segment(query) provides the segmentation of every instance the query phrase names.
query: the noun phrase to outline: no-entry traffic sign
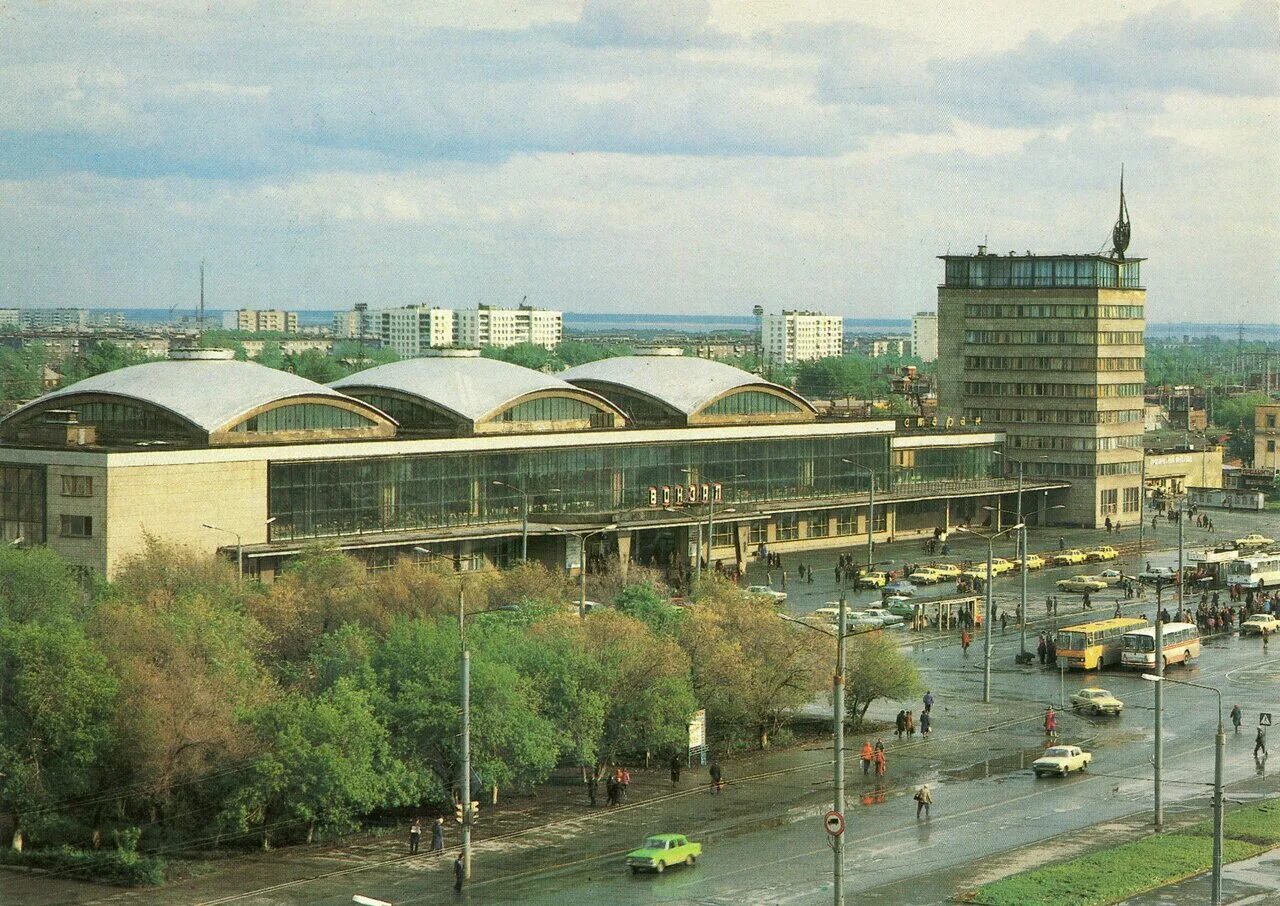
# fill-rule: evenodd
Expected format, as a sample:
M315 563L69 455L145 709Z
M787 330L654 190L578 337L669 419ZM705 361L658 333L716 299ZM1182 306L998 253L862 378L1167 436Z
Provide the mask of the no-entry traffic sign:
M839 812L833 810L826 813L824 820L826 830L829 835L834 836L839 836L844 832L845 826L845 820L843 815Z

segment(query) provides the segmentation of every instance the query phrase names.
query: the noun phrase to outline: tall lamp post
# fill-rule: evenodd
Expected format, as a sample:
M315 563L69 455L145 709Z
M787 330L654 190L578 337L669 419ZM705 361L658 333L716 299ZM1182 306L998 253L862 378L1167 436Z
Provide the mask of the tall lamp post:
M713 553L715 504L714 493L708 501L707 537L706 542L706 561L709 567L711 565ZM689 476L690 482L695 482L697 478L703 478L707 484L720 484L723 488L723 482L697 474L693 469L681 468L681 472ZM701 549L695 559L695 581L701 578ZM740 473L732 476L735 488L737 481L747 477L745 473ZM724 512L732 512L732 510L725 510Z
M992 620L991 616L992 602L992 589L994 541L1001 536L1022 530L1025 526L1021 523L1007 529L988 535L960 526L956 530L987 540L988 547L985 595L986 596L984 620L984 668L983 703L990 703L991 697Z
M202 523L202 527L207 529L232 535L236 538L237 561L237 581L239 585L243 580L243 546L242 537L240 533L233 530L223 528L210 523ZM276 517L270 517L262 524L268 526L276 521Z
M1027 552L1027 528L1020 509L1017 515L1018 520L1022 525L1020 536L1020 546L1021 558L1019 562L1021 577L1019 625L1020 623L1020 657L1030 657L1026 647L1027 599L1027 576L1028 570L1026 566ZM1064 505L1056 505L1049 507L1045 507L1043 511L1033 511L1031 515L1037 515L1041 512L1056 509L1065 509ZM996 508L985 506L984 510L995 511ZM1012 514L1008 511L1000 510L1001 514L1007 515Z
M843 457L842 462L855 468L864 471L868 474L870 482L867 521L867 540L868 544L867 565L867 571L870 572L874 563L874 517L876 478L875 470L870 467Z
M527 563L529 528L529 501L530 495L523 489L510 483L499 480L492 480L494 486L504 487L516 493L521 497L522 505L521 512L522 516L521 559L522 563ZM554 493L559 492L560 488L548 488L545 493Z
M1213 795L1213 827L1214 833L1211 894L1211 903L1216 906L1222 903L1222 864L1224 804L1223 787L1224 756L1225 750L1225 734L1222 711L1222 699L1220 690L1214 687L1183 680L1174 680L1166 676L1143 673L1142 678L1157 684L1157 687L1167 682L1212 692L1217 696L1218 706L1218 722L1215 740L1215 753Z
M553 531L576 538L579 544L580 566L580 589L579 614L582 619L586 617L586 576L587 568L586 541L593 536L617 530L618 524L614 523L609 525L586 532L579 532L560 526L547 526Z

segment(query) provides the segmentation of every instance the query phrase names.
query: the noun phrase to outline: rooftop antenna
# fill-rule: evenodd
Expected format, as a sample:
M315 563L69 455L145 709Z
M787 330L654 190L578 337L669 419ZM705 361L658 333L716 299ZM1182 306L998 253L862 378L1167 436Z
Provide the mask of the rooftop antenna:
M1122 162L1122 167L1120 183L1120 195L1118 219L1113 227L1112 237L1113 241L1113 254L1118 260L1123 261L1131 238L1131 226L1124 191L1124 167Z

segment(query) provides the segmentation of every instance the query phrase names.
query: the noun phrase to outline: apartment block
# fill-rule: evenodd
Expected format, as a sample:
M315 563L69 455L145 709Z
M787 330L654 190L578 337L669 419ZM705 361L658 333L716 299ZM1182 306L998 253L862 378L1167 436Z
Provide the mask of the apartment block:
M454 312L448 309L423 305L416 305L376 312L378 334L384 347L392 348L401 358L409 358L421 355L426 349L455 346Z
M298 329L298 313L281 310L240 309L223 313L223 329L250 332L296 333Z
M764 315L762 322L762 342L764 363L775 367L823 358L840 356L843 352L843 321L842 317L807 311L784 311L780 314Z
M507 347L526 343L553 350L563 339L563 312L545 310L526 305L511 309L480 305L475 309L456 310L455 315L455 339L458 346L477 348L486 346Z
M1140 259L1123 257L1092 255L993 255L980 246L976 255L945 255L945 280L938 290L939 414L1006 430L1006 454L1015 473L1020 464L1026 477L1067 479L1071 483L1051 521L1098 527L1108 520L1131 525L1141 518L1140 487L1143 454L1145 289L1140 284Z
M924 362L932 362L937 360L938 354L938 324L936 312L918 312L912 317L911 349L914 356Z
M1259 405L1255 409L1255 428L1253 469L1268 469L1275 472L1280 465L1280 455L1277 451L1277 445L1280 440L1280 404Z
M375 320L374 314L370 312L366 303L356 303L351 311L334 313L332 321L332 334L339 339L358 339L377 336L379 332Z

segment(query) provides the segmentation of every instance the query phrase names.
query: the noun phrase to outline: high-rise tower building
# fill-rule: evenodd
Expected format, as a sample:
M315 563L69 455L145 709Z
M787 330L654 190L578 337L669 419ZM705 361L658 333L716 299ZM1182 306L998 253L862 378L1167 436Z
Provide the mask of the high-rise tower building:
M1111 254L995 255L980 245L976 255L945 255L945 281L938 289L939 366L939 415L1006 429L1006 454L1013 464L1021 461L1025 476L1069 479L1071 488L1049 521L1094 526L1110 522L1131 525L1140 519L1144 418L1144 363L1145 291L1141 283L1139 258L1126 258L1130 230L1122 183L1120 216L1114 229ZM1034 513L1042 504L1026 500L1023 512Z
M823 358L840 356L843 351L843 321L842 317L807 311L784 311L778 315L763 315L762 325L763 357L765 363L772 366L780 366Z

